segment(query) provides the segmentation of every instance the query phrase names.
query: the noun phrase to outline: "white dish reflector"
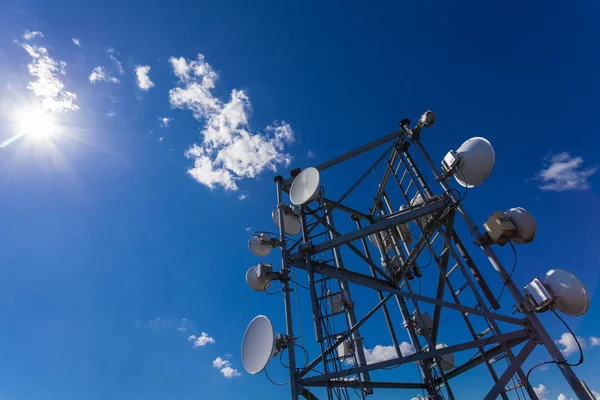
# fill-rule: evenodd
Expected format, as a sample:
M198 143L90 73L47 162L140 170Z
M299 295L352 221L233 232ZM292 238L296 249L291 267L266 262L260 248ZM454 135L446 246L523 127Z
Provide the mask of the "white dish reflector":
M269 241L271 236L267 233L262 233L258 236L254 235L249 239L248 244L249 248L253 254L259 257L263 257L268 255L272 250L272 246L268 244L262 243L260 241Z
M453 353L449 353L444 355L438 358L441 358L440 365L443 371L449 371L454 368L454 366L455 358ZM445 343L440 343L436 345L436 349L439 349L448 347Z
M545 274L544 282L551 290L559 310L568 315L575 316L579 316L586 313L590 304L590 298L587 290L583 283L574 275L567 271L560 269L552 269Z
M520 207L512 208L505 212L505 214L515 226L517 232L509 239L513 242L519 244L525 244L530 242L534 239L536 232L536 223L532 214L525 209Z
M252 320L246 330L242 342L242 362L246 371L250 374L258 374L265 368L274 353L276 340L273 326L270 320L265 315L259 315Z
M495 161L495 153L493 147L487 139L479 137L474 137L464 142L456 152L460 159L459 163L453 170L454 177L459 184L464 187L471 188L477 186L485 181L492 171Z
M291 202L296 205L300 205L305 204L315 199L319 193L320 182L319 171L313 167L309 167L300 172L296 177L292 183L289 194Z
M246 280L250 288L258 292L263 292L270 287L271 281L269 280L260 280L258 276L258 266L252 266L247 272L246 276Z
M300 222L298 218L295 214L288 212L284 211L284 230L286 235L295 236L299 234L301 230ZM279 212L277 208L275 208L272 213L272 218L274 222L278 229L280 228L279 217Z

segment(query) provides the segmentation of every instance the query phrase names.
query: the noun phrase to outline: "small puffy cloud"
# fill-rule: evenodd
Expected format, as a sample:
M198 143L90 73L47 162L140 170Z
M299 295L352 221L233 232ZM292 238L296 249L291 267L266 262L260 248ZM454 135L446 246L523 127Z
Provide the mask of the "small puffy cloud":
M170 123L173 119L174 118L166 117L162 117L164 118L159 118L159 123L161 127L166 128L168 127Z
M101 66L96 66L93 70L89 77L89 81L92 83L100 82L102 81L112 83L117 83L121 82L117 78L112 76Z
M209 344L214 344L215 342L214 338L211 337L204 332L202 332L200 336L199 336L195 339L193 344L193 348L203 347Z
M570 355L579 351L579 348L575 339L570 333L566 332L561 335L561 337L554 342L561 346L560 350L562 354L566 357L570 356ZM582 348L586 348L586 341L584 338L577 336L577 339L582 347Z
M112 60L120 75L124 74L124 69L122 63L114 56L115 52L113 48L109 48L111 49L108 49L109 58Z
M79 109L75 102L78 99L76 94L65 89L65 84L61 81L61 77L66 75L66 62L54 59L49 54L47 48L40 46L33 46L26 43L18 44L32 57L32 61L28 66L28 72L35 79L29 82L28 89L32 90L35 95L42 98L42 107L46 110L56 112L67 112Z
M229 360L224 359L221 357L217 357L213 362L213 367L217 369L222 373L224 377L228 378L232 378L241 376L241 373L236 369L232 368Z
M72 40L73 44L74 44L79 47L81 46L80 40L77 38L72 38Z
M572 398L569 398L565 395L561 393L560 393L557 399L558 400L572 400Z
M174 73L178 80L178 85L169 91L169 100L172 107L190 110L195 118L203 122L200 142L192 145L184 155L195 163L188 173L196 180L212 189L218 186L231 191L239 190L236 181L246 178L253 178L266 170L276 171L278 165L288 166L291 161L291 156L285 152L285 146L295 141L291 126L283 122L275 122L267 127L264 132L252 132L248 126L251 107L248 95L242 90L233 89L230 94L230 98L225 102L218 98L212 93L219 76L201 53L196 60L171 57L170 62Z
M137 65L135 69L138 87L142 90L147 91L155 85L150 79L148 74L151 68L149 65L143 65L145 66Z
M44 37L43 33L39 31L33 31L25 30L24 34L23 34L22 38L26 40L30 40L35 38L38 37Z
M113 117L117 114L115 112L111 110L112 111L109 111L105 114L109 117Z
M591 336L590 338L589 336L589 346L592 347L600 346L600 337Z
M546 386L542 384L537 385L539 386L533 386L533 389L536 395L538 396L539 400L548 400L549 391L548 390Z
M367 364L370 364L390 360L398 357L393 346L388 346L376 345L373 349L364 348L365 357ZM400 350L402 355L406 356L410 355L414 353L414 347L409 343L404 341L400 345Z
M249 196L245 193L243 193L239 195L238 198L240 200L244 200Z
M159 137L158 141L159 143L163 143L164 141L164 137Z
M313 158L315 157L315 153L311 150L308 150L307 155L309 158Z
M195 335L191 335L187 338L188 342L194 342L197 338L197 336Z
M539 188L545 191L561 191L574 190L578 191L590 189L590 185L588 179L598 170L598 166L590 166L584 167L584 161L582 157L578 156L572 156L567 152L557 153L544 158L544 165L541 171L536 174L535 179L540 181Z

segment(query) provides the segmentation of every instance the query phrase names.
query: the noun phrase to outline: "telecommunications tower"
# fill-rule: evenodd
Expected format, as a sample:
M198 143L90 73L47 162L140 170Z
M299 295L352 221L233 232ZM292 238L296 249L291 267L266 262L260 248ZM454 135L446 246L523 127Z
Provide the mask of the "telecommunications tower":
M474 136L436 164L427 152L421 138L422 130L434 124L435 114L428 110L412 128L408 119L401 120L399 130L311 168L291 170L289 178L275 177L277 200L272 216L279 233L257 232L248 240L249 249L258 257L268 256L275 247L281 250L281 268L263 261L246 272L247 284L258 293L276 289L283 295L286 326L278 335L268 317L260 314L250 322L242 341L242 363L249 374L261 373L274 356L286 352L291 398L326 399L375 398L384 391L400 390L398 398L429 399L471 399L463 384L453 390L453 381L476 367L483 382L489 382L484 399L537 398L523 365L537 345L546 348L550 363L555 364L579 399L594 399L585 383L579 380L539 320L537 313L559 311L568 315L583 315L589 307L589 296L583 284L571 272L553 268L543 278L535 278L521 291L511 279L516 263L515 245L532 242L537 229L533 216L521 207L492 212L480 229L467 212L463 201L468 193L487 179L494 166L495 152L488 140ZM356 174L358 179L342 195L329 195L326 170L334 167L343 168L352 158L384 146L384 152L363 171L356 172L357 159L343 171L344 176ZM316 342L312 342L313 360L305 342L311 335L299 335L292 295L301 291L307 300L302 302L310 312ZM392 351L385 357L374 358L366 346L366 331L387 335ZM509 274L493 250L508 244L515 253L515 264ZM503 284L498 298L492 291L485 278L494 269ZM515 300L512 309L501 309L499 298L505 290ZM352 207L347 199L354 191L363 201L360 207ZM369 321L380 324L379 329L364 327ZM377 184L367 184L378 169ZM412 375L402 372L402 366L412 366ZM485 262L485 271L476 265L476 258ZM409 342L399 342L402 334ZM458 188L450 187L454 179Z

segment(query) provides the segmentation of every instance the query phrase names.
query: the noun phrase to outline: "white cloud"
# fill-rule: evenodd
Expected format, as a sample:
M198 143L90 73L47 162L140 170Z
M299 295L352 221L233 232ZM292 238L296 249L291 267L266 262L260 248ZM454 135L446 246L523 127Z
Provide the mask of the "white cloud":
M593 166L583 167L584 161L582 157L578 156L571 157L568 151L552 155L544 159L544 168L534 177L541 182L539 188L546 191L586 190L591 187L587 179L598 170L598 166Z
M596 400L600 400L600 393L593 391L592 390L592 395L594 396Z
M160 142L158 143L163 143L164 141L164 137L160 136L162 137L159 137L158 141Z
M542 384L540 384L536 387L537 386L533 386L533 389L536 395L538 396L539 400L548 400L548 398L549 392L546 386Z
M115 112L111 110L112 111L109 111L105 114L109 117L113 117L117 114Z
M387 346L377 345L372 349L364 348L365 356L367 364L370 364L390 360L398 357L393 346ZM410 343L406 342L402 342L400 345L400 350L403 356L407 356L414 353L414 348Z
M215 342L214 338L213 338L209 336L204 332L202 332L201 335L194 340L193 348L203 347L209 344L214 344Z
M30 40L35 38L38 37L44 37L43 33L39 31L33 31L25 30L24 34L23 34L22 38L26 40Z
M187 338L188 342L194 342L197 338L197 336L193 335L191 335Z
M593 347L600 346L600 337L596 337L593 336L589 337L589 343L590 347Z
M159 118L159 123L161 127L167 128L172 120L173 120L173 118L167 117L162 117L164 118Z
M149 322L148 324L151 329L159 329L167 327L171 325L173 321L162 319L164 318L158 317L150 321Z
M567 357L574 353L579 351L579 348L575 339L570 333L566 332L561 335L560 339L556 340L555 343L559 345L564 346L560 350L563 355ZM578 336L577 338L583 349L586 347L586 342L584 338Z
M245 193L243 193L239 195L238 198L240 200L244 200L249 196Z
M74 43L75 45L80 47L81 45L80 40L77 38L72 38L73 45Z
M561 393L560 393L557 399L558 400L572 400L572 398L569 398L565 395Z
M254 228L253 226L249 226L245 228L245 231L248 232L252 231Z
M89 81L92 83L97 83L95 82L103 81L111 83L117 83L121 82L117 78L112 76L101 66L96 66L93 70L89 77Z
M178 86L170 90L169 99L172 107L191 110L195 118L204 122L201 142L193 144L184 156L194 161L194 167L187 172L198 181L212 189L219 185L226 190L238 190L237 181L244 178L254 178L267 169L274 171L278 165L289 165L292 156L284 152L285 145L294 142L294 136L291 127L284 122L274 123L266 128L264 133L252 133L248 124L251 106L248 96L243 90L232 89L228 102L223 102L212 94L218 75L206 61L203 55L199 54L197 60L171 57L170 62L174 73L179 80Z
M232 368L229 360L226 360L221 357L217 357L213 362L213 367L219 369L223 376L227 378L239 377L242 374L236 369Z
M117 70L121 75L124 74L124 69L122 64L114 55L115 51L111 47L108 51L109 55L109 57L114 63L117 69Z
M311 150L308 150L307 155L309 158L313 158L315 157L315 153Z
M40 46L32 46L25 43L19 45L23 47L32 58L32 62L28 66L29 74L36 79L30 82L28 87L37 96L42 98L42 107L46 110L64 112L73 111L79 108L75 103L77 99L77 95L69 91L65 90L65 86L59 76L66 76L66 63L63 61L58 61L49 56L48 50L44 47Z
M137 84L140 89L147 91L155 85L149 78L148 74L151 68L148 64L143 66L138 65L135 69L136 76L137 80Z

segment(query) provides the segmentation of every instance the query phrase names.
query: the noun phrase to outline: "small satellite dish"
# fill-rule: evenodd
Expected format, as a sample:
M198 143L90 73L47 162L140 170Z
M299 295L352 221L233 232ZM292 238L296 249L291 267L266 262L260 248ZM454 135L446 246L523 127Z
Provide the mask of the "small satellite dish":
M259 315L251 321L246 330L242 342L242 362L246 371L250 374L258 374L265 368L275 351L276 339L273 326L270 320L265 315Z
M269 233L263 232L258 235L254 235L249 239L248 244L249 248L253 254L259 257L263 257L268 255L272 250L272 246L264 242L269 242L270 238Z
M508 217L514 225L517 231L511 236L510 240L515 243L520 244L525 244L530 242L534 239L536 232L536 223L532 214L525 209L520 207L512 208L505 212L506 217Z
M559 310L568 315L575 316L580 316L586 313L590 304L590 298L587 290L583 283L574 275L566 270L558 269L552 269L545 274L544 282L551 291L553 295Z
M447 372L454 368L454 366L455 358L453 353L449 353L444 355L439 358L441 358L440 365L443 371ZM445 343L440 343L436 345L436 349L439 349L448 347Z
M292 183L289 194L291 202L296 205L300 205L305 204L315 199L319 193L320 184L319 171L313 167L308 167L298 174Z
M301 226L298 217L294 212L286 207L284 210L284 228L286 235L295 236L299 234L301 230ZM279 212L277 208L275 208L272 213L272 218L277 228L280 228L279 217Z
M247 271L246 276L246 280L250 288L258 292L263 292L270 287L271 281L269 280L263 280L259 279L258 272L258 266L253 266Z
M493 147L487 139L479 137L474 137L464 142L459 148L456 153L460 161L453 169L454 177L459 184L464 187L471 188L477 186L485 181L492 171L495 161L495 153Z

